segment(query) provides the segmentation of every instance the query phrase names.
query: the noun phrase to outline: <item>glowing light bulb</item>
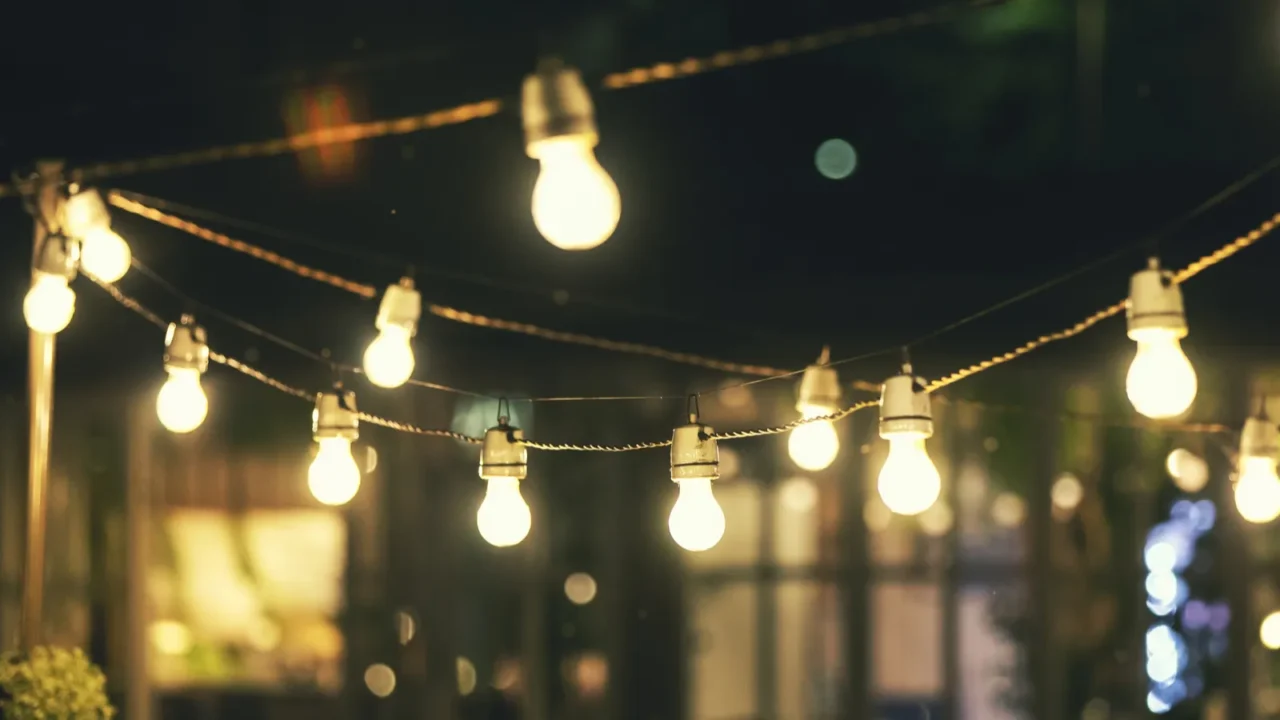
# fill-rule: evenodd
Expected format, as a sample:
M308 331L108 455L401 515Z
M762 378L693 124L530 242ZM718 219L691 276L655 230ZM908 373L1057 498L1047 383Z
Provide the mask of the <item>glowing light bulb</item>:
M394 388L403 385L412 375L415 365L415 358L410 344L411 334L409 328L393 325L386 325L369 345L363 357L363 366L368 379L375 385L386 388Z
M530 531L532 522L530 509L520 493L520 480L512 477L493 477L488 479L486 495L478 510L476 518L478 530L485 541L496 547L510 547L518 544L525 539Z
M169 377L157 395L157 414L162 425L167 429L176 433L190 433L202 424L208 413L208 401L200 382L200 371L195 368L174 367L169 370Z
M535 225L542 236L555 246L567 250L588 250L603 244L617 228L621 214L621 200L617 186L595 157L593 149L595 137L583 135L553 137L541 140L532 146L530 154L540 160L541 170L532 192L532 213Z
M88 231L81 240L80 262L83 269L104 282L114 283L121 279L129 269L132 259L131 251L126 241L118 234L106 227L101 227Z
M1275 458L1252 456L1241 457L1241 473L1234 489L1235 501L1242 518L1251 523L1259 524L1268 523L1280 516L1280 479L1277 475L1277 464Z
M819 421L805 424L797 427L791 431L788 441L789 456L797 466L807 471L814 472L824 470L834 462L838 454L840 446L838 435L833 423L829 421ZM830 414L833 410L827 407L805 406L801 415L806 419Z
M726 527L725 514L713 495L711 478L687 478L679 481L679 494L670 514L668 524L672 537L678 545L691 552L701 552L713 548L723 537Z
M1273 611L1266 616L1260 625L1259 633L1261 642L1267 649L1274 650L1280 649L1280 611Z
M351 440L343 437L322 437L317 440L318 452L308 470L308 486L315 499L326 505L337 506L346 504L357 494L360 484L360 473L351 451Z
M34 275L32 285L24 299L23 308L24 316L30 329L44 334L55 334L66 328L74 314L75 306L75 293L68 287L68 280L64 276L36 271Z
M1197 378L1193 367L1181 348L1178 333L1172 329L1152 327L1134 330L1129 334L1137 343L1137 352L1126 377L1126 392L1135 409L1144 416L1155 419L1177 417L1189 409L1197 394Z
M937 469L927 454L924 438L917 434L889 436L889 452L878 478L878 491L883 502L892 512L903 515L917 515L930 508L938 499L941 489L941 479Z

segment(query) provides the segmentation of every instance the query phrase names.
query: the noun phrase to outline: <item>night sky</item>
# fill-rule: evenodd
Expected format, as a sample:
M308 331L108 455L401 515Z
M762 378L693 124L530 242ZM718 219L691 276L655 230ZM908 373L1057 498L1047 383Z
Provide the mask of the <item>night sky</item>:
M593 252L566 254L537 236L527 206L538 165L525 156L516 104L496 118L348 147L126 177L101 182L271 227L279 235L208 220L212 227L366 282L388 285L413 263L425 299L501 317L749 362L798 367L828 342L837 358L904 342L1125 245L1134 252L1044 294L919 346L916 364L933 376L1071 323L1124 294L1128 275L1142 265L1142 239L1280 151L1274 132L1280 117L1280 14L1266 3L1130 2L1109 7L1105 48L1088 50L1072 6L1055 0L1018 0L947 25L855 42L837 49L635 89L603 91L597 80L607 72L925 8L916 2L681 3L664 0L564 3L552 8L493 1L372 9L324 3L196 6L29 8L30 19L5 29L7 103L0 109L0 164L17 168L44 154L77 163L123 159L298 132L323 124L409 115L489 97L513 98L540 53L557 53L579 67L593 88L602 138L597 155L622 189L623 221L611 241ZM116 210L116 224L141 260L196 299L354 364L371 333L374 305ZM478 389L504 388L503 364L549 368L520 390L537 394L681 391L707 374L643 360L661 378L637 388L629 358L424 320L425 378ZM1270 292L1280 241L1267 241L1188 284L1189 352L1199 359L1272 345ZM160 336L82 280L76 320L60 338L60 386L159 374ZM1160 247L1168 265L1179 267L1269 217L1280 180L1267 177L1168 237ZM0 226L7 237L3 360L10 392L20 392L25 334L19 309L28 260L29 222L16 199L0 200ZM323 371L207 317L213 347L238 355L250 347L303 384L323 383ZM1120 321L1114 319L1088 336L1044 352L1058 364L1131 352ZM858 170L846 180L828 180L815 170L814 151L828 138L844 138L858 150ZM135 272L121 286L167 316L183 311L183 303ZM891 355L848 367L844 375L877 379L894 370ZM597 371L583 377L563 369L585 365Z

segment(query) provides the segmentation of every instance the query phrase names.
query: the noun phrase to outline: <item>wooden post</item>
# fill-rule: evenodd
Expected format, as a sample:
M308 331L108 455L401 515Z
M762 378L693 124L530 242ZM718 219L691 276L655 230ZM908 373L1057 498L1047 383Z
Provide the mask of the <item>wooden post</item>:
M126 619L125 666L126 678L125 716L132 720L149 720L153 715L153 699L149 673L148 652L149 600L147 596L152 521L152 473L155 463L152 445L155 413L152 399L147 395L129 406L126 470L125 508L126 556L125 567Z
M40 644L42 631L42 614L44 595L48 484L53 404L54 367L56 336L31 330L29 334L28 387L29 432L26 536L21 613L20 646L27 651ZM51 230L57 231L60 186L63 163L59 161L43 161L38 164L33 208L34 226L33 259L38 260L41 249Z

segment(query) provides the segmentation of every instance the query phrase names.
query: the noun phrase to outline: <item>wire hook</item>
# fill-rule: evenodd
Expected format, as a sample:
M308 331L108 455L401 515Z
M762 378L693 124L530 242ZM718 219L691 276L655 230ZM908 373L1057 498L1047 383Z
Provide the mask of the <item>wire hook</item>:
M507 427L510 419L510 405L509 400L505 397L498 397L498 416L497 418L499 427Z
M691 424L699 424L700 408L698 394L694 393L688 396L687 403L687 410Z

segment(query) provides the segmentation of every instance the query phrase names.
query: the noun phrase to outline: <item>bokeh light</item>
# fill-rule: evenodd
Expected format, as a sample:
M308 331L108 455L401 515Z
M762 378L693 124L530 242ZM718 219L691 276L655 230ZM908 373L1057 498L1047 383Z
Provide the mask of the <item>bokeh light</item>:
M1075 475L1070 473L1062 473L1052 486L1051 493L1052 502L1056 508L1066 511L1073 511L1083 499L1084 493L1083 485Z
M380 698L388 697L393 693L396 685L396 676L393 670L387 665L379 663L368 667L364 674L364 680L367 687L372 694Z
M1006 528L1016 528L1022 524L1026 516L1026 505L1022 498L1011 492L1001 492L993 501L991 509L991 517L997 525Z
M473 663L467 657L458 657L456 661L458 689L461 696L467 696L474 692L477 682L477 673Z
M1280 611L1273 611L1265 617L1260 626L1260 638L1263 645L1270 650L1275 650L1280 649Z
M595 580L591 575L581 572L576 572L567 577L564 584L564 592L568 600L575 605L586 605L593 601L596 596L598 588Z
M779 498L783 507L793 512L802 513L813 510L817 505L819 498L818 488L809 478L796 476L787 480L779 488Z
M843 139L834 138L825 141L820 145L815 155L815 165L819 173L828 179L837 180L848 178L857 168L857 155L852 145Z
M1204 488L1208 481L1209 471L1207 464L1202 458L1183 448L1177 448L1168 455L1166 462L1166 469L1179 489L1189 493L1198 492Z

